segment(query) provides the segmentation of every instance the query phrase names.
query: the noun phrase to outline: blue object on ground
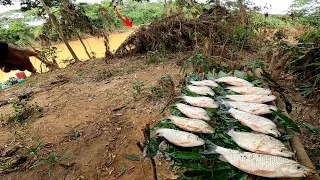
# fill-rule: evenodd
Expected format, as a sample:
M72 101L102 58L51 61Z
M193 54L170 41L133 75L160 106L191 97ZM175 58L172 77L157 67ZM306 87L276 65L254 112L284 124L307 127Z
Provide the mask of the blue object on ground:
M25 79L20 79L19 78L18 83L22 83L25 82Z

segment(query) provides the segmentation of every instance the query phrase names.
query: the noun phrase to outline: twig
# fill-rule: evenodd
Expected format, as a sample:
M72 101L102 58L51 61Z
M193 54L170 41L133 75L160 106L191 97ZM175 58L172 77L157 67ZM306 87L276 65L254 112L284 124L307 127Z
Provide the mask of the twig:
M146 127L142 130L143 132L143 138L144 136L143 144L142 144L139 142L137 142L137 145L140 150L143 154L143 157L145 157L149 158L151 162L151 166L153 174L153 178L154 180L158 180L157 176L155 160L151 157L148 156L147 153L148 144L150 140L150 125L148 124L146 124ZM144 155L145 154L147 155Z

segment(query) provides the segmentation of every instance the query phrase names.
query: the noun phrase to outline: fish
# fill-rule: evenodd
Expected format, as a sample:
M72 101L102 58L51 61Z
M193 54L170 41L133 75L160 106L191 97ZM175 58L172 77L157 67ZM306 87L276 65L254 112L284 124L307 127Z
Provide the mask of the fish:
M226 95L225 97L231 100L239 102L245 102L260 103L264 103L274 101L276 98L276 96L272 95Z
M253 114L258 115L268 114L271 113L271 110L275 110L279 109L275 106L265 104L255 103L242 102L230 101L226 101L222 102L238 110L246 112Z
M271 134L277 137L278 137L281 135L277 128L276 124L272 121L264 117L263 117L245 112L237 110L233 108L229 108L228 111L232 117L233 117L239 121L242 124L249 127L250 128L255 131L260 132L266 134Z
M196 135L193 134L188 132L182 131L166 128L160 128L156 130L157 137L158 136L163 137L169 141L170 142L178 146L185 147L193 147L200 146L205 144L205 141Z
M204 80L200 81L189 81L192 85L199 86L205 86L216 87L220 86L213 80Z
M271 94L271 90L269 89L257 87L239 86L241 87L233 86L229 86L225 88L228 89L237 93L242 94L254 94L265 95L269 95Z
M228 77L223 77L216 79L215 78L215 82L221 83L222 82L230 85L237 86L243 86L252 87L255 85L251 83L250 82L243 79L237 77L227 76Z
M173 106L176 106L178 110L182 112L182 113L188 117L196 119L199 119L209 121L211 119L205 110L201 108L197 107L195 107L180 103L177 103Z
M317 172L315 170L308 167L304 166L293 160L286 158L277 156L261 154L246 152L230 149L215 145L215 144L207 140L206 143L207 150L199 153L204 154L220 154L219 159L223 161L227 162L239 169L247 173L254 175L265 177L273 178L294 177L304 177L313 175Z
M190 91L197 94L202 95L209 95L214 96L215 94L214 92L210 87L206 86L198 86L188 85L187 87L189 91Z
M202 120L197 119L193 119L181 117L171 115L166 118L167 119L168 119L174 124L180 128L187 131L199 133L212 134L214 133L214 130L209 124Z
M219 106L212 98L206 97L195 97L183 95L176 97L182 99L189 104L193 106L208 108L218 108Z
M275 138L261 133L253 132L243 132L235 131L233 127L233 122L226 132L236 143L238 145L242 148L249 151L262 154L266 154L278 156L286 157L290 158L295 154L287 148L282 142Z

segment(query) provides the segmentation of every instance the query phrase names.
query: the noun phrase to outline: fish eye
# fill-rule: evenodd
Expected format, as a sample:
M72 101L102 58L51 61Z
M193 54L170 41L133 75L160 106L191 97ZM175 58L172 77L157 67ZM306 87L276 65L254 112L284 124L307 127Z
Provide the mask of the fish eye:
M303 167L299 165L297 167L298 170L303 169Z

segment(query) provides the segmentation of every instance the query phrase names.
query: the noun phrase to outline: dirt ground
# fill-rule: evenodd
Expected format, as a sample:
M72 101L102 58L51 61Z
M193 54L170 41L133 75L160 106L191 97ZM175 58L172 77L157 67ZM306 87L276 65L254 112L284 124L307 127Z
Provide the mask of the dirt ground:
M83 62L66 68L47 73L35 75L29 78L23 83L1 92L1 100L17 99L19 95L28 92L33 93L27 103L36 104L43 108L43 115L36 117L32 117L20 125L6 122L6 117L14 112L11 104L0 107L0 112L3 116L0 126L0 155L5 154L8 150L12 150L7 157L0 157L0 163L5 158L14 158L20 156L31 146L37 146L41 141L44 145L39 151L38 159L47 157L55 151L58 157L66 153L72 154L72 158L63 160L63 164L67 163L71 166L65 167L57 165L53 167L51 177L48 177L48 165L45 164L31 169L27 167L32 164L24 163L12 172L0 174L0 179L7 180L28 180L32 179L43 180L50 179L54 180L99 179L133 179L146 180L153 179L149 161L133 161L124 157L125 154L141 154L135 143L142 139L141 129L148 123L152 125L162 118L160 111L170 99L168 96L151 99L142 94L135 94L131 84L139 80L144 82L144 87L156 86L157 82L163 75L170 74L176 86L182 77L179 73L180 67L176 65L176 61L186 56L181 54L168 61L165 65L159 64L153 64L148 66L145 62L145 58L141 56L124 59L118 59L107 64L101 59ZM163 162L158 164L158 179L168 179L174 175L167 170L168 165ZM301 136L306 144L315 143L315 148L319 148L319 139L305 130ZM319 117L315 116L315 119L300 116L303 120L310 119L309 123L319 127ZM79 137L74 140L70 138L75 132L79 132ZM32 160L28 159L28 162L35 162L37 158ZM296 103L303 102L303 99L298 99Z

